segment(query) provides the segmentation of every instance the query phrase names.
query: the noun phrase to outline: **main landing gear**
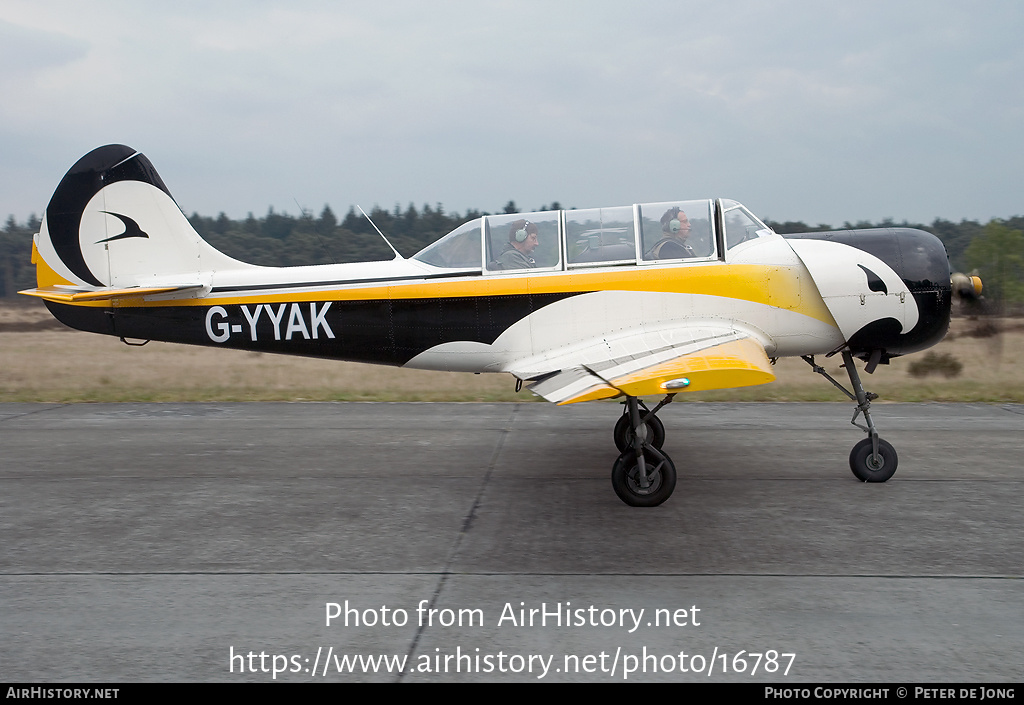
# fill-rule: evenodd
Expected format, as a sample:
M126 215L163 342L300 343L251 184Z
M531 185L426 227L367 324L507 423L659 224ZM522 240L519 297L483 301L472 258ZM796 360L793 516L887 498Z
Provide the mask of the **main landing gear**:
M675 394L670 394L652 410L648 410L637 397L627 397L624 413L615 425L614 434L615 443L621 453L612 467L612 485L619 498L629 506L658 506L670 497L676 485L676 469L670 458L660 450L665 438L665 427L655 414L665 405L671 402Z
M898 456L892 445L879 437L870 413L870 402L877 398L876 394L865 391L850 351L846 348L842 353L845 368L849 376L854 393L848 391L822 368L815 364L813 356L802 356L815 372L822 375L857 404L851 423L866 432L869 436L855 445L850 454L849 459L851 470L858 479L864 482L885 482L895 473L898 463ZM866 426L857 423L857 418L860 414L864 415ZM872 371L870 362L868 370Z

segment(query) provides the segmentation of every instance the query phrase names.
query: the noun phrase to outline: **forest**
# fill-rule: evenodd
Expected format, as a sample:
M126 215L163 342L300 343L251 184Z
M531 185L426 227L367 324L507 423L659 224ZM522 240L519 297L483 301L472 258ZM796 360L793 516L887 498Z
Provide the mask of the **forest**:
M403 210L397 203L391 211L375 206L370 213L373 224L352 206L341 220L327 204L317 216L307 210L296 216L269 208L265 215L257 218L250 212L245 219L233 220L222 212L215 218L192 213L188 221L211 245L237 259L266 266L288 266L390 259L393 255L373 226L379 227L403 256L410 256L463 223L490 213L471 210L464 214L446 213L442 205L416 207L412 202ZM837 227L827 224L808 225L802 221L766 222L780 234L840 229L888 227L913 227L932 232L944 242L953 270L978 273L985 284L986 299L1001 306L1024 302L1024 215L1006 219L994 219L984 224L966 219L957 223L937 218L929 224L898 222L892 220L845 222ZM40 219L35 215L20 223L11 215L0 233L0 296L13 297L18 290L35 286L34 267L30 264L32 235L39 230ZM516 213L520 209L510 200L501 212ZM537 210L556 210L563 207L556 201Z

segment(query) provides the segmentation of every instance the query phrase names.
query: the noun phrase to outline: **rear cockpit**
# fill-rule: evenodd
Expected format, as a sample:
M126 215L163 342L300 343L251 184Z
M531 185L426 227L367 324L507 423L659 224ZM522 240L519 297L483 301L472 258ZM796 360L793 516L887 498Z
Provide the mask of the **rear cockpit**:
M734 247L773 232L741 204L728 199L659 202L607 208L560 210L525 213L490 215L467 222L413 256L415 260L457 274L559 271L610 266L640 266L653 264L724 261Z

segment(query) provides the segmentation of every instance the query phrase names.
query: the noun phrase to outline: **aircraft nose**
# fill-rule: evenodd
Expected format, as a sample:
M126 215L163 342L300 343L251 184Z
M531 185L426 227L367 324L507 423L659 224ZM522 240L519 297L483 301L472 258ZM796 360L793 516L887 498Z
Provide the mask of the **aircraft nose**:
M903 303L917 308L917 319L910 330L904 331L901 323L894 318L882 318L866 325L848 339L848 344L855 355L867 359L880 352L879 359L883 360L925 349L942 340L948 329L952 295L951 275L946 251L940 240L929 232L910 228L881 228L877 229L835 231L786 235L792 239L817 239L842 243L873 255L887 264L904 283L914 300ZM868 287L873 286L869 278Z
M918 321L910 331L900 332L893 326L882 325L856 340L851 339L850 344L855 354L865 357L880 348L885 359L926 349L941 341L948 330L952 298L951 274L947 254L940 240L933 234L913 228L886 228L882 229L844 231L841 241L875 255L889 265L903 281L912 295L918 310Z
M905 334L899 336L898 349L890 350L891 354L898 355L910 353L925 349L941 341L948 329L952 296L951 276L947 254L940 240L931 233L911 228L893 228L892 232L895 252L885 259L906 284L917 304L920 318L917 325Z

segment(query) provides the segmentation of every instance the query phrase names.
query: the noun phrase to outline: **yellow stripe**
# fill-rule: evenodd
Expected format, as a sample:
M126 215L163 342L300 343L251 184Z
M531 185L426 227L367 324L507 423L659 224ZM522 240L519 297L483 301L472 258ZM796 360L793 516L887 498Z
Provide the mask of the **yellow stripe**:
M115 300L114 305L143 306L193 306L318 301L431 299L435 298L500 296L554 293L575 293L595 291L622 291L683 293L729 298L792 310L833 326L834 320L810 281L802 281L800 267L744 264L703 263L665 267L628 267L589 272L557 272L533 275L471 277L455 280L420 280L317 291L301 290L282 293L290 285L284 284L273 292L211 298L140 302Z

